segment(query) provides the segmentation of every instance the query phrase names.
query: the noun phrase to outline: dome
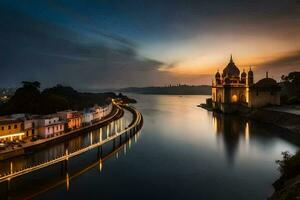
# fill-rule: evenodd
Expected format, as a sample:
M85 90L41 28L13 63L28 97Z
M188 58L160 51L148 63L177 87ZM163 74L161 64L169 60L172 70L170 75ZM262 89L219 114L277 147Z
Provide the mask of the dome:
M254 85L257 87L269 87L267 88L272 87L279 87L278 83L276 82L277 81L271 78L264 78L260 80Z
M224 68L223 72L223 76L236 77L238 77L240 75L240 71L236 65L235 65L233 61L232 57L231 55L230 61L226 67Z

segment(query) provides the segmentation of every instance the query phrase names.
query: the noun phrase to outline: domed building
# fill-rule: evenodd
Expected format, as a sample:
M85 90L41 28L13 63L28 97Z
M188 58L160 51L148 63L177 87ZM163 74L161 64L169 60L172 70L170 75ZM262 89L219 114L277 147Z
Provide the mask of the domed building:
M280 88L277 82L273 79L268 77L268 73L266 73L266 78L260 80L256 83L254 83L254 72L250 69L247 74L244 70L241 74L239 68L235 64L231 56L230 60L228 64L223 70L222 74L218 71L215 75L215 79L212 85L212 103L213 109L221 111L225 113L231 113L242 109L246 107L249 108L258 108L263 107L269 105L280 105Z

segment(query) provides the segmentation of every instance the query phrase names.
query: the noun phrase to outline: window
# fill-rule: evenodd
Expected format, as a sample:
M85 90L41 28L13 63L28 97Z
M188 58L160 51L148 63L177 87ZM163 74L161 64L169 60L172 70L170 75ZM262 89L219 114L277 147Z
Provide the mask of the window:
M10 124L8 127L8 130L12 129L11 128Z
M18 125L16 123L14 126L14 129L17 129Z
M2 126L1 128L2 132L4 130L4 126Z

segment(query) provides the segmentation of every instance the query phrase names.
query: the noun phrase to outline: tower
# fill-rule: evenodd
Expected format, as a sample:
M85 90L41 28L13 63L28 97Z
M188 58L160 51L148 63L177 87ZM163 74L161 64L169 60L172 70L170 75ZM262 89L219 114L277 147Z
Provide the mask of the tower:
M241 75L241 79L240 83L245 84L246 84L247 75L244 69Z
M219 69L215 75L215 80L217 85L221 84L221 76L219 72Z
M248 85L251 86L254 84L254 75L252 69L251 71L251 66L250 69L248 73Z

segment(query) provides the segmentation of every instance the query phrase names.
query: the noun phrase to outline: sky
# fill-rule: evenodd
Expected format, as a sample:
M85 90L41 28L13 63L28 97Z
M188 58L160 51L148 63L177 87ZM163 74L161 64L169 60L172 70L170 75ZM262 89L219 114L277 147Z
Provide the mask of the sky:
M253 0L249 1L241 0L212 0L208 1L194 0L146 0L142 1L134 0L91 0L87 1L83 0L38 0L32 1L0 0L0 66L1 72L0 87L17 87L23 81L41 81L43 88L59 84L69 85L82 90L96 90L106 88L119 88L131 86L156 86L174 84L210 84L215 72L222 69L228 64L231 53L237 66L242 70L249 70L251 65L257 80L265 76L265 72L269 71L269 76L279 80L282 75L293 71L300 70L300 0Z

